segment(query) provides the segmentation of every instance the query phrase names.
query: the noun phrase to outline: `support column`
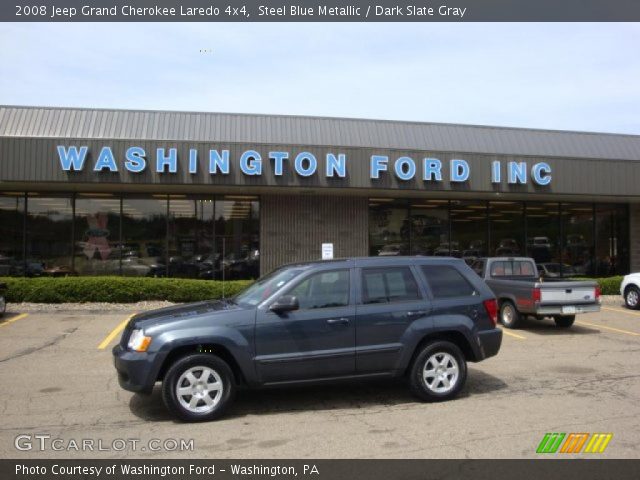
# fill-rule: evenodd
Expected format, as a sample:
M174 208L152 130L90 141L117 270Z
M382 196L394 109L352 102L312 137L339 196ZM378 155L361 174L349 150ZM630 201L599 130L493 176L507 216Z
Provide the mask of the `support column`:
M262 195L260 201L260 271L264 274L283 264L299 261L321 260L321 243L334 243L334 258L368 255L368 199L360 197L307 195Z

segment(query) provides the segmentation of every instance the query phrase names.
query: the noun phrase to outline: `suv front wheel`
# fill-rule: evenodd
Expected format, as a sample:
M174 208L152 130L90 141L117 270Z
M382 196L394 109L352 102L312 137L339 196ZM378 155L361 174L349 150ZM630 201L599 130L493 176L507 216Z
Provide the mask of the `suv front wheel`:
M410 372L410 387L412 392L421 399L427 401L440 401L452 399L460 392L466 380L467 370L465 357L457 345L447 341L434 341L424 346L414 359Z
M180 359L169 368L163 381L162 388L162 394L165 405L170 412L184 421L209 421L220 417L226 408L233 400L235 393L235 384L232 371L226 362L217 356L206 354L193 354Z

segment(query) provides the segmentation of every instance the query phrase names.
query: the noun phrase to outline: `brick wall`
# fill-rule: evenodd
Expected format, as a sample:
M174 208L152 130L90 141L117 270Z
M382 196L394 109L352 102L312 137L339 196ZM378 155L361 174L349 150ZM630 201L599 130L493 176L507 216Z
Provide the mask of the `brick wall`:
M260 206L260 225L261 275L282 264L297 261L317 260L321 258L321 243L334 243L334 258L368 255L368 198L310 195L262 195Z

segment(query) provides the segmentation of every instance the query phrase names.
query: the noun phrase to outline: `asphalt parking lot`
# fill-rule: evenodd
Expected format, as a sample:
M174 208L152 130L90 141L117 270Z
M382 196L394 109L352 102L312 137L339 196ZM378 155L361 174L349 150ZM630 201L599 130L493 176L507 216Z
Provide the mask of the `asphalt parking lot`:
M201 424L176 423L164 410L158 388L148 397L120 390L112 364L109 334L133 312L119 311L67 311L24 313L10 310L0 323L0 457L5 458L118 458L122 457L209 458L506 458L536 457L536 449L546 432L604 432L614 434L604 453L595 455L610 458L639 458L640 426L640 314L611 303L595 314L581 315L571 330L558 330L551 321L527 323L524 329L506 332L500 355L480 364L470 364L468 384L458 400L429 405L415 400L402 383L371 383L259 391L241 391L231 411L220 421ZM40 451L36 434L51 435L42 441L50 448L50 439L59 439L58 450ZM29 435L33 450L18 450L13 446L18 435ZM95 441L93 449L78 453L73 445L87 439ZM175 450L174 439L193 440L193 449ZM134 452L128 439L139 439ZM29 446L23 436L22 448Z

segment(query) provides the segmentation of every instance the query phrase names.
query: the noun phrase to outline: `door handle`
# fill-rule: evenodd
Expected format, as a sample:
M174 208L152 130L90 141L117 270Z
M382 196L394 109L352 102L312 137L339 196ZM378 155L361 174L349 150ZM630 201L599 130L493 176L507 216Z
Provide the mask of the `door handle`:
M420 310L416 311L409 311L406 313L407 317L417 317L426 315L427 311L425 310Z
M343 317L339 318L334 318L328 319L325 321L329 324L341 324L345 325L349 323L350 322L349 318Z

